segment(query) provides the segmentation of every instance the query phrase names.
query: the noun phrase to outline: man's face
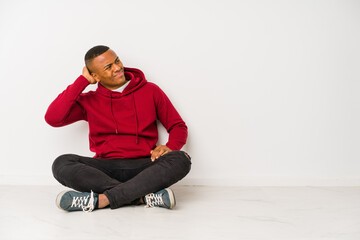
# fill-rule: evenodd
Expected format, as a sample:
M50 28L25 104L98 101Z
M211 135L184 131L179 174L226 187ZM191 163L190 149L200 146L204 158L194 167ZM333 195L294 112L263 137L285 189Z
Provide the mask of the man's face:
M122 63L116 53L110 49L104 53L98 56L92 60L87 64L91 72L91 75L106 88L112 90L116 89L120 87L126 83L124 72L124 68Z

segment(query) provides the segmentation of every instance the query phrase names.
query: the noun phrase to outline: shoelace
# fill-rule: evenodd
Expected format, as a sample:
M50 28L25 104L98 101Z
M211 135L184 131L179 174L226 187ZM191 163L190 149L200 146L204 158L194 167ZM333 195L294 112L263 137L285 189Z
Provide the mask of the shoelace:
M157 194L151 193L145 196L146 200L146 204L148 205L144 206L148 208L150 207L154 207L158 205L164 205L163 201L162 196L161 194Z
M94 196L93 191L91 191L90 198L90 200L89 197L90 196L82 197L73 197L73 199L71 207L81 207L84 212L89 212L93 211L94 207ZM85 206L84 206L87 202L88 198L89 200L87 205Z

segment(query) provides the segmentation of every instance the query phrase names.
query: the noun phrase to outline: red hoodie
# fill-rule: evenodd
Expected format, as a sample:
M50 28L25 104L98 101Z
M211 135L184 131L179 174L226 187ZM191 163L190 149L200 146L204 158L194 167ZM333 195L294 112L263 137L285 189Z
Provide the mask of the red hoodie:
M122 93L109 90L99 84L97 90L86 93L81 93L89 84L88 80L81 75L77 78L75 82L67 87L51 104L46 112L45 119L48 124L54 127L59 127L67 125L80 120L88 121L89 125L89 134L90 150L96 153L95 158L136 158L149 157L151 150L155 148L158 140L157 119L163 124L169 134L169 139L166 146L173 150L180 150L186 142L187 136L187 127L182 119L166 95L158 86L153 83L147 82L144 75L140 70L133 68L124 68L125 72L125 78L131 81Z

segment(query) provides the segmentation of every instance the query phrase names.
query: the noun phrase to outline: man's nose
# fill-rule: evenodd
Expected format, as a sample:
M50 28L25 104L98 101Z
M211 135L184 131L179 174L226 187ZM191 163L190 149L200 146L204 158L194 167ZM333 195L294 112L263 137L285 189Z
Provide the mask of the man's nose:
M113 64L112 67L113 67L113 71L115 71L115 72L120 70L122 68L117 64Z

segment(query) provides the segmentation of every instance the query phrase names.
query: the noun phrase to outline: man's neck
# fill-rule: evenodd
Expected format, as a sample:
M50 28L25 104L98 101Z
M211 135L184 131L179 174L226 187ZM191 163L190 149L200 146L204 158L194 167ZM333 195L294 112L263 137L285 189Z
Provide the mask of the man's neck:
M122 83L115 86L111 86L101 83L101 80L99 83L105 88L109 90L114 91L122 87L131 81L127 80L124 80L126 81Z
M130 82L129 80L126 80L125 83L124 83L119 87L115 89L112 89L112 91L120 92L121 93L126 87Z

